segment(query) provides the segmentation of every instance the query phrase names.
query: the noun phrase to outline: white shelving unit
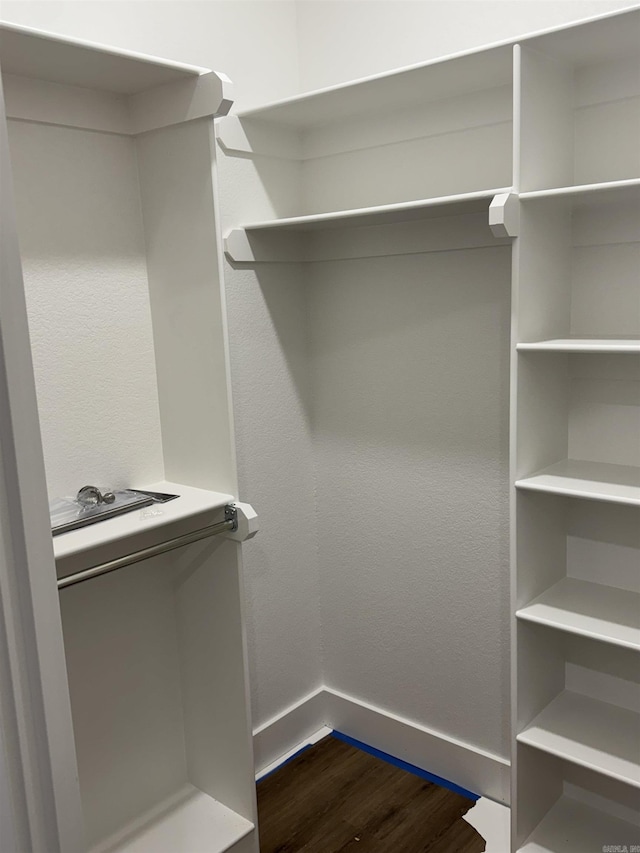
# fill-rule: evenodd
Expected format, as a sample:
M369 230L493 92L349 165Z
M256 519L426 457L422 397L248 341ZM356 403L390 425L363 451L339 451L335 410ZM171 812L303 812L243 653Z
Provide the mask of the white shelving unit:
M364 229L359 231L364 253L376 254L375 241L385 234L383 253L394 251L408 253L425 249L425 225L436 219L436 240L451 239L458 228L450 222L450 217L465 217L468 225L466 243L467 247L496 243L496 239L487 226L487 214L494 199L509 196L507 187L478 192L347 210L270 220L246 225L242 228L231 230L225 238L224 246L227 257L236 262L277 261L290 260L303 261L326 260L340 257L345 250L344 241L339 237L347 229ZM392 227L401 226L411 222L415 227L413 232ZM373 236L373 243L366 235ZM274 235L281 242L274 242Z
M13 419L12 431L2 430L3 457L16 460L16 480L2 483L2 498L22 495L7 534L17 541L23 523L26 558L2 563L2 595L14 624L19 615L35 631L31 646L24 630L13 633L9 647L17 667L12 685L16 719L46 719L46 750L40 733L24 724L15 734L27 779L10 779L18 800L23 790L25 809L15 808L19 849L142 853L249 853L258 849L254 781L242 607L242 554L236 533L176 546L172 540L224 521L226 505L238 501L218 223L213 118L227 113L232 102L227 78L207 70L5 25L0 26L3 238L2 354L9 381L1 402ZM114 487L148 488L178 494L179 498L52 538L45 498L72 494L87 481ZM173 550L57 590L58 579L163 545ZM41 693L20 690L22 671L42 672ZM32 359L42 443L32 381Z
M586 499L598 500L635 505L640 505L640 469L636 466L629 466L569 459L559 462L516 482L516 488L536 491L540 491Z
M564 691L531 722L518 736L518 741L575 763L636 787L640 786L640 743L638 737L640 729L640 714L569 691Z
M640 206L639 179L640 89L639 15L638 10L522 42L517 54L519 77L518 165L514 179L520 198L520 229L514 252L515 319L512 344L513 602L513 848L524 853L600 850L605 845L640 843L638 786L640 782L639 604L638 589L640 478ZM598 46L592 37L602 27Z
M608 846L625 845L638 829L633 824L610 816L567 797L558 801L522 847L522 853L554 853L559 850L569 853L583 853L591 848L598 850Z
M530 351L545 352L622 353L640 354L640 339L619 338L603 339L595 339L581 338L577 336L573 338L559 339L517 344L516 349L522 352Z
M328 213L286 218L243 226L247 231L258 231L275 229L291 231L300 231L345 226L359 227L369 225L384 224L434 218L444 215L462 215L470 213L487 212L490 203L495 195L508 192L507 188L393 204L383 205L354 210L334 211Z
M620 646L640 651L640 594L600 584L564 578L525 607L515 612L518 618L583 636L601 640Z
M605 843L640 844L636 790L638 778L638 585L640 478L640 277L640 10L634 9L501 45L311 93L247 111L218 123L218 140L234 190L233 212L224 248L234 272L250 265L269 282L263 263L291 262L281 274L318 290L353 280L334 262L501 246L513 240L510 414L512 614L512 850L530 853L584 853ZM496 496L470 483L478 510ZM477 788L500 798L496 781L482 777ZM464 525L448 531L451 544L465 537Z

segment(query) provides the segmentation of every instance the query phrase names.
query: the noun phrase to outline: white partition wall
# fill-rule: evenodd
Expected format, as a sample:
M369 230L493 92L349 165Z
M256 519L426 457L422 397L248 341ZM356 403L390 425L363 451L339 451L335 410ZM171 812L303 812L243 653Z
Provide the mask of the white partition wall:
M229 81L221 74L3 26L0 44L11 162L2 166L12 177L46 473L38 483L41 500L74 494L86 481L108 488L146 488L178 494L177 500L56 536L52 552L30 570L50 579L48 611L41 607L39 631L50 636L50 652L65 672L56 714L61 735L73 723L73 786L56 763L48 794L63 806L64 783L81 800L82 818L66 807L66 823L50 821L47 840L39 841L33 817L27 850L164 851L250 851L258 849L242 606L241 557L239 541L200 537L202 529L219 530L237 496L224 295L220 275L213 117L227 112L231 104ZM131 565L76 583L79 573L131 560ZM33 519L32 535L51 536L47 517ZM17 584L26 565L11 564ZM38 806L27 788L27 808ZM56 638L61 625L65 657Z

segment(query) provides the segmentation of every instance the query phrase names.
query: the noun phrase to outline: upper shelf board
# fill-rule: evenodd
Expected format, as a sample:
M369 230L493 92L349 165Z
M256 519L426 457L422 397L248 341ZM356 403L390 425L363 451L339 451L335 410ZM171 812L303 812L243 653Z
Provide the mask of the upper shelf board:
M640 505L640 468L628 466L568 459L555 464L536 473L516 481L515 486L520 489L546 492L579 498L606 501L631 505Z
M234 262L252 263L258 261L301 261L311 259L305 250L309 235L334 232L344 228L359 228L417 222L421 220L438 219L443 222L449 217L471 214L487 214L495 197L509 198L509 189L494 189L485 191L370 207L278 219L248 225L230 230L224 239L224 252ZM492 244L500 238L492 226L483 237L484 242L489 237ZM330 251L321 259L339 258Z
M303 130L365 114L388 112L415 104L450 98L470 92L510 85L512 80L512 50L511 45L456 55L326 88L279 101L264 107L240 112L240 118L267 121Z
M555 628L564 631L640 651L640 594L612 587L565 577L530 603L516 612L517 618Z
M572 186L524 192L519 194L519 198L522 202L551 200L555 199L569 202L574 207L597 205L609 202L614 204L627 203L640 203L640 178L634 178L625 180L602 183Z
M197 119L226 115L233 104L232 84L224 74L143 55L61 37L35 30L0 23L0 62L8 118L79 129L133 135Z
M0 64L3 72L31 78L43 79L51 82L127 95L135 94L163 84L191 79L205 73L207 69L181 64L123 50L116 50L94 43L60 37L34 29L0 23Z
M640 42L640 10L636 8L602 15L579 24L574 23L495 44L481 49L442 57L423 63L329 87L281 100L239 113L241 119L265 121L303 130L367 113L372 114L392 111L410 105L449 98L458 95L511 84L513 77L513 45L526 44L575 65L583 65L610 60L624 54L637 53Z
M354 209L344 210L279 219L245 225L244 230L248 231L274 229L292 231L305 231L328 228L334 228L348 225L353 227L388 224L424 219L484 212L496 195L510 192L509 188L499 188L476 192Z
M640 338L629 338L625 337L611 338L595 338L589 339L576 336L564 339L552 339L533 342L523 342L517 344L516 349L521 352L609 353L623 353L640 354Z
M638 55L640 43L640 10L637 6L626 10L620 10L590 19L578 24L569 24L542 32L532 34L523 39L519 39L518 43L535 49L577 67L611 61L626 55Z

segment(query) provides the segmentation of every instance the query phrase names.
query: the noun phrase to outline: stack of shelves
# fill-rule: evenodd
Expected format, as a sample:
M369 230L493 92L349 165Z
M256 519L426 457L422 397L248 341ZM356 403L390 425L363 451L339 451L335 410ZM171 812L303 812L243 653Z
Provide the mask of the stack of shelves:
M236 262L325 260L350 256L341 234L360 240L355 256L377 254L375 247L362 245L365 234L376 235L373 244L388 234L385 246L395 243L394 254L424 249L424 237L415 236L424 220L449 220L449 229L442 225L438 246L458 230L450 218L471 224L466 243L492 245L493 238L485 217L493 196L507 192L511 182L512 88L512 46L502 46L372 77L243 112L217 124L218 141L227 155L249 155L259 170L265 200L262 219L231 230L224 246L229 257ZM236 186L250 185L242 176L240 157L231 165L238 170ZM258 210L255 192L244 200L243 208ZM284 198L282 187L285 172L295 192ZM393 227L415 223L414 237L408 229ZM424 169L424 162L437 163L437 168Z
M640 589L637 576L640 542L640 50L640 25L638 11L527 40L518 48L520 117L516 132L519 148L520 235L514 250L516 310L513 363L514 584L513 847L522 853L561 853L603 849L603 845L633 845L640 841Z
M224 300L221 288L212 118L229 110L228 80L214 72L4 25L0 29L0 55L6 118L0 103L2 142L8 136L8 159L2 161L3 177L12 171L21 256L1 287L23 311L26 298L31 336L19 341L23 354L32 351L44 454L40 454L37 416L26 417L22 404L32 382L28 356L16 381L15 425L35 437L29 452L45 462L17 485L45 510L45 499L73 494L87 481L114 488L150 488L178 495L177 499L56 536L52 549L49 518L28 516L28 536L48 557L29 567L16 558L17 585L42 589L37 641L58 652L58 677L50 666L42 689L56 690L56 705L38 742L38 754L45 760L44 743L49 738L52 784L26 819L16 810L20 849L60 849L152 853L190 851L249 853L258 847L242 609L241 558L239 543L224 537L180 545L173 540L224 520L226 504L237 499ZM132 557L147 556L131 565L57 590L56 579ZM47 795L59 820L45 840L37 833L47 811ZM147 548L163 550L149 559Z

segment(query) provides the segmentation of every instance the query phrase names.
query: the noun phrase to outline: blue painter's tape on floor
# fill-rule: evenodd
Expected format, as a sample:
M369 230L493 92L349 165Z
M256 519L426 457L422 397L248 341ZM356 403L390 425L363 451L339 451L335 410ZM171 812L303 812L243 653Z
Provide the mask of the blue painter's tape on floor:
M475 801L480 800L480 795L476 794L461 787L445 779L370 746L338 731L334 730L331 735L338 739L410 773Z
M261 782L268 778L291 762L305 752L311 748L314 744L307 744L304 746L289 757L276 767L275 767L259 779L259 782Z

